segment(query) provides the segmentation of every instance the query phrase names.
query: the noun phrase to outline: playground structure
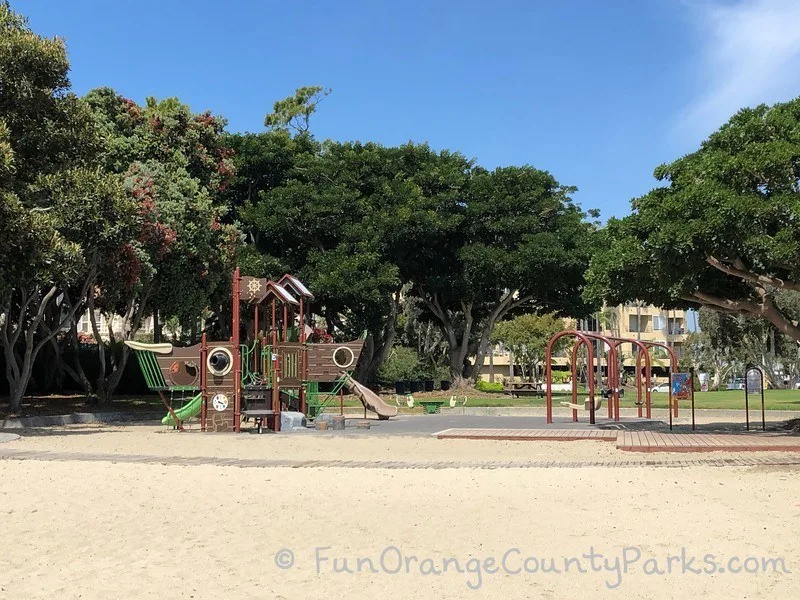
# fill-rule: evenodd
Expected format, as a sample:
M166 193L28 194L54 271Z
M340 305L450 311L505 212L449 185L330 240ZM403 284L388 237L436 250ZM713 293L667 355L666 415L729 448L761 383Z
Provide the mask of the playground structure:
M617 356L619 347L624 343L629 343L638 348L635 369L638 417L642 417L644 405L646 418L652 418L650 375L652 365L650 350L656 347L665 349L670 358L670 372L677 373L677 357L672 349L664 343L611 336L607 336L594 332L567 330L555 334L547 343L545 357L546 395L546 423L553 423L552 404L553 400L552 387L552 353L556 342L563 337L575 337L575 342L571 351L572 402L562 402L562 405L572 409L572 420L578 422L578 412L581 408L588 411L590 424L595 424L596 420L595 413L602 407L602 398L595 398L595 385L594 370L595 354L593 342L600 342L605 350L606 364L608 411L608 418L619 422L619 404L621 385ZM583 407L578 404L578 380L577 363L578 353L581 347L586 347L589 372L587 378L588 398ZM673 397L671 385L668 394L668 401L671 429L673 415L678 417L678 403ZM642 365L644 361L644 379L642 375Z
M188 347L175 347L169 343L155 344L125 342L135 353L149 389L158 393L168 412L161 423L184 430L183 422L200 414L201 431L240 431L243 420L253 419L259 432L265 428L280 432L282 412L299 413L312 419L348 387L360 400L366 409L373 412L382 420L397 415L397 408L384 403L379 396L352 378L364 343L364 338L344 343L308 343L309 304L315 297L298 278L287 274L277 281L240 275L238 267L233 276L231 337L224 341L209 341L204 333L199 344ZM191 396L190 400L178 408L173 407L174 393ZM252 310L252 322L242 323L241 303ZM330 392L320 392L320 383L329 384ZM240 340L245 329L245 341Z

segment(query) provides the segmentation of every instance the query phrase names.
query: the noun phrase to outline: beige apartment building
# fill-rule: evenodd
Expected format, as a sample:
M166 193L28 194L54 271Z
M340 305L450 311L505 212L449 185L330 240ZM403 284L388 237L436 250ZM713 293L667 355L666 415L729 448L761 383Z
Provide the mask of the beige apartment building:
M688 334L687 314L682 310L668 310L637 302L612 307L607 306L588 319L565 319L565 328L574 328L597 331L609 336L623 337L646 341L663 343L669 346L680 356L683 345L686 341ZM513 376L514 372L520 373L515 367L512 355L501 346L497 346L485 357L480 376L488 381L494 373L494 380L499 381ZM635 349L632 344L622 344L620 349L624 356L625 367L635 368ZM567 363L565 358L555 356L554 364L564 367Z
M631 303L614 307L605 307L593 320L595 324L589 326L589 330L599 330L604 334L666 344L673 349L677 356L681 355L682 347L688 336L688 325L686 311L675 309L668 310L640 303ZM634 366L635 349L632 344L622 344L622 351L626 356L625 365Z

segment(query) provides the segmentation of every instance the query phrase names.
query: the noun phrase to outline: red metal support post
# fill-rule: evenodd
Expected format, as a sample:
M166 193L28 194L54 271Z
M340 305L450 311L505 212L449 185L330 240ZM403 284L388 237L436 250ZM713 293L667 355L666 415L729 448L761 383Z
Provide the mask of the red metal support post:
M615 341L615 349L618 349L622 343L630 343L638 348L636 363L637 406L637 411L638 417L642 417L641 367L641 363L642 355L644 355L646 376L645 393L646 414L648 419L651 418L650 376L651 364L647 348L644 343L638 340L630 338L616 337L612 337L608 338ZM619 381L619 373L617 369L618 383Z
M690 384L691 402L692 424L692 428L693 432L696 428L695 415L695 403L694 380L694 369L692 366L690 369Z
M208 401L207 388L207 368L206 364L208 351L207 344L207 334L203 331L201 338L200 367L200 384L202 397L201 414L201 431L207 431L207 405Z
M234 379L233 383L234 393L234 431L239 433L241 421L241 377L242 371L241 356L240 333L240 323L241 279L239 266L234 270L233 280L232 325L232 333L231 342L233 346L233 352L234 362L233 367Z
M306 390L305 388L307 380L307 353L304 316L304 299L302 294L299 299L299 304L298 339L301 345L301 375L300 379L301 383L299 392L300 410L304 416L307 412Z
M254 321L253 356L253 372L258 374L259 368L259 350L258 346L259 336L259 306L257 302L254 306Z

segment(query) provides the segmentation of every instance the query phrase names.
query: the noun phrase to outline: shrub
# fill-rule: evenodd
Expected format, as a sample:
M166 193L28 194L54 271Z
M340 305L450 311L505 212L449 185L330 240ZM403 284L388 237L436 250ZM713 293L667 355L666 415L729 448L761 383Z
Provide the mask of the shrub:
M419 376L421 367L419 357L416 351L410 348L402 346L396 346L391 351L388 357L381 366L376 375L379 382L384 385L392 385L398 381L417 379Z
M568 371L558 371L555 370L551 371L552 381L555 383L563 383L567 382L567 380L571 378L571 373Z
M503 388L503 383L492 383L482 380L477 380L475 387L478 391L485 392L502 392Z
M435 380L442 381L451 381L451 372L449 366L445 365L440 365L436 367L433 376Z

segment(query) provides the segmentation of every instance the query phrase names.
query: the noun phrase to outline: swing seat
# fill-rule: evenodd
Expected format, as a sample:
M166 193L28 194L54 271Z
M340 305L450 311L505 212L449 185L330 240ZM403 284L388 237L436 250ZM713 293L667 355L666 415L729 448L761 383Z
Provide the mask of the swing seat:
M449 401L449 405L452 409L456 407L458 402L457 398L455 394L452 394ZM461 406L465 406L467 402L467 397L465 394L463 402L462 401Z
M565 407L570 408L573 410L590 410L591 400L589 397L584 400L584 406L564 401L563 400L560 404ZM594 413L602 407L603 401L602 397L595 400Z

